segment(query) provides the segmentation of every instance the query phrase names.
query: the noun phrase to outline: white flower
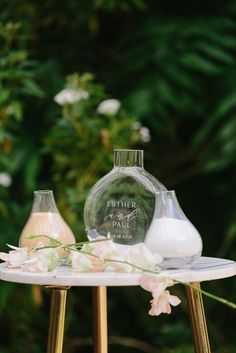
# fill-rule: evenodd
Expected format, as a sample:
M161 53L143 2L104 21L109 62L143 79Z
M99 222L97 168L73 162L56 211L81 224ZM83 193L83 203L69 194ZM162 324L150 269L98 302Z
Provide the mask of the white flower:
M159 254L151 252L144 243L139 243L137 244L129 247L126 254L127 258L126 257L127 262L128 262L136 266L140 267L144 269L153 269L163 260L161 256Z
M81 100L85 100L89 98L89 93L86 91L82 89L77 89L77 90L70 88L66 88L61 91L54 97L54 101L60 105L71 104Z
M10 186L12 183L12 179L10 175L7 173L4 172L0 173L0 185L1 185L6 188Z
M120 108L121 104L119 100L115 99L108 99L103 101L98 105L97 109L98 113L104 115L112 116L116 114Z
M139 131L140 137L143 142L147 143L151 141L151 138L150 131L147 127L143 126L142 126Z
M6 266L9 267L16 268L21 267L28 258L28 252L27 248L21 248L8 245L12 250L7 253L9 254L1 252L0 255L0 259L6 262Z
M139 133L141 141L145 143L149 142L151 141L151 137L150 130L146 127L142 125L139 121L137 121L132 124L132 126L133 130L137 131Z

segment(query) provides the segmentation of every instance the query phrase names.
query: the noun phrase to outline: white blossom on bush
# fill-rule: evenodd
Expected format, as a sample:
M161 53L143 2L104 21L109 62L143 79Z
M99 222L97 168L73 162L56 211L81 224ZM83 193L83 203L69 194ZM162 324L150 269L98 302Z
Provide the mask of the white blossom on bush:
M85 100L89 98L89 93L86 91L82 89L77 89L77 90L70 88L66 88L61 91L54 97L54 101L60 105L71 104L81 100Z
M132 125L133 130L138 132L141 140L142 142L147 143L151 141L151 137L150 130L146 127L141 124L141 122L137 121L135 121Z
M132 125L133 130L138 130L139 131L141 129L142 125L139 121L135 121Z
M12 180L11 176L8 173L2 172L0 174L0 185L1 185L6 188L7 188L12 184Z
M98 105L97 109L98 113L104 115L112 116L116 114L120 108L121 104L119 100L115 99L108 99L103 101Z
M142 126L139 131L140 136L141 140L142 141L146 143L150 142L151 140L151 136L150 131L147 127L143 126Z

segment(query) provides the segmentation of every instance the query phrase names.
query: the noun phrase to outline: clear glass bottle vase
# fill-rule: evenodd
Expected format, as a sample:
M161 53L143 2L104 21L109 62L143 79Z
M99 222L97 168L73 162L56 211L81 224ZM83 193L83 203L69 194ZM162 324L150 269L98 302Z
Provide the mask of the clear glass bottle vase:
M188 219L181 208L173 190L169 191L166 190L156 193L156 204L154 217L146 236L145 243L152 252L157 252L164 258L160 266L163 268L171 268L188 267L201 256L202 248L202 240L198 231Z
M166 189L156 178L144 170L143 163L143 150L128 150L116 149L114 152L114 166L111 171L96 183L89 193L86 200L84 210L84 219L87 235L90 240L95 239L99 236L109 236L117 243L127 245L132 245L144 241L148 229L151 223L154 214L155 204L155 195L158 191Z
M32 208L29 218L26 224L23 229L20 237L19 242L20 247L26 247L30 250L35 247L38 242L40 242L46 246L50 240L45 235L50 237L61 242L62 244L73 243L75 242L75 238L71 230L60 214L57 208L54 198L53 192L50 190L38 190L34 192L34 196ZM33 235L38 237L29 240L29 235Z

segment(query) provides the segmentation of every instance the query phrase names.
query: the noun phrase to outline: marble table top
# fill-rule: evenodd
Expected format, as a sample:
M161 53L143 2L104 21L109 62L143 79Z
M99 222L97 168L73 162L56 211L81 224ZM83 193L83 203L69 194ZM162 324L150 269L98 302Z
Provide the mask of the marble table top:
M20 269L11 269L6 267L3 262L0 266L0 280L11 282L26 284L34 284L50 286L135 286L139 285L139 279L144 273L127 273L107 272L85 273L77 272L66 266L62 266L51 272L41 273L33 273L24 271ZM199 282L213 280L230 277L236 275L236 262L231 260L208 257L202 257L197 260L191 268L176 269L174 270L162 270L158 276L163 277L169 277L182 282Z

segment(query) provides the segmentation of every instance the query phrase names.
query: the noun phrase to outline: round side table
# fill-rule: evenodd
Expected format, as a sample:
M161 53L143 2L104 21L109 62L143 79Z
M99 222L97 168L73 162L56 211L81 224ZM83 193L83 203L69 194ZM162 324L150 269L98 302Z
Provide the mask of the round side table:
M67 290L71 287L76 286L86 286L93 287L93 295L94 301L93 305L94 313L94 353L108 353L107 318L107 301L106 286L138 286L140 277L144 273L111 273L107 272L91 273L80 273L73 271L68 267L61 267L51 272L45 273L35 273L25 272L19 269L11 269L2 264L0 266L0 279L6 281L25 284L42 285L52 289L51 299L51 303L49 323L48 344L47 353L62 353L64 329L65 314ZM236 275L236 262L229 260L217 258L202 257L189 269L167 270L161 272L158 276L163 277L169 277L181 282L194 284L195 288L200 289L200 282L226 278ZM211 353L203 303L201 293L193 288L186 286L189 313L192 326L194 344L196 353Z

